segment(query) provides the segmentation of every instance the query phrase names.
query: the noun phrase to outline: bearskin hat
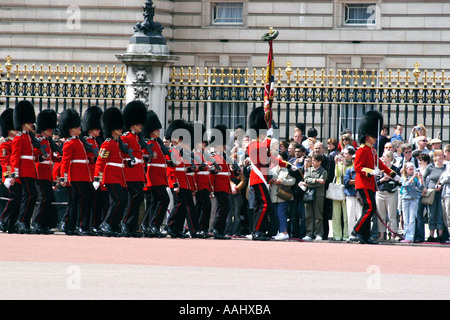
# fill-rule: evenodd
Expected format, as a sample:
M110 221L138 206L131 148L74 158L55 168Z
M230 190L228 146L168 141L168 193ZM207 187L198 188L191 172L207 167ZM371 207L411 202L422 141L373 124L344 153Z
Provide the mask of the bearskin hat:
M7 108L0 116L0 126L1 136L5 138L9 136L8 131L12 130L16 130L15 129L13 122L13 117L14 109L10 108Z
M191 123L183 119L175 119L169 126L166 131L165 136L166 140L171 140L173 135L176 134L175 138L189 144L191 144L191 149L192 147L192 138L194 133L193 126ZM184 136L187 133L188 137Z
M122 113L117 107L110 107L105 110L101 118L101 123L103 134L105 139L113 137L112 136L112 132L115 130L124 128L124 121Z
M217 145L222 145L222 146L227 144L229 139L228 129L226 125L222 124L217 124L212 131L211 142L212 143L213 142Z
M58 120L58 126L59 132L62 138L66 138L70 137L70 129L80 127L81 125L81 120L79 114L76 110L72 109L65 109L61 114Z
M380 130L383 125L383 117L380 111L372 110L365 113L361 118L359 127L358 132L358 139L360 143L365 143L366 136L369 136L377 138Z
M23 101L18 102L14 110L13 116L14 120L14 126L16 130L22 130L22 125L26 123L35 123L36 119L34 107L32 103L30 101L26 100L21 100Z
M89 130L100 129L101 131L101 118L103 114L103 110L100 107L96 106L91 106L84 112L83 117L81 123L82 131L83 135L88 135Z
M250 114L249 117L249 128L255 130L258 134L260 130L267 130L267 125L264 118L264 108L263 106L255 108Z
M44 109L38 114L36 124L36 132L39 133L48 129L55 129L57 126L57 116L56 112L52 109Z
M139 100L135 100L128 103L123 110L123 117L125 125L125 130L129 130L132 125L140 124L144 125L144 124L146 120L147 112L147 108L145 104L141 101Z
M162 128L162 126L157 114L152 110L148 110L150 111L147 111L146 120L144 124L142 132L144 137L149 138L151 133L154 131Z

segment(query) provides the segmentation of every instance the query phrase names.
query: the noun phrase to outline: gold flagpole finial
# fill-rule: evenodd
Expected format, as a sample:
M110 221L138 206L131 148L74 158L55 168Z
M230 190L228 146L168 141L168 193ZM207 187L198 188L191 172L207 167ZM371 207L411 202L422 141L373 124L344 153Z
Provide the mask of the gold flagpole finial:
M269 27L269 32L266 33L260 38L264 41L270 41L274 40L278 37L279 33L278 31L273 29L273 27Z

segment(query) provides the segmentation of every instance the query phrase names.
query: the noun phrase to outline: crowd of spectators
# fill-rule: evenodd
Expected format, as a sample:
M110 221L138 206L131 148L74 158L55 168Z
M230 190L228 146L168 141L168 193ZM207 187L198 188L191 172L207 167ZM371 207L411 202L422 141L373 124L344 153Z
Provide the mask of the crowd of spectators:
M351 233L363 210L354 187L355 172L353 163L358 146L351 131L345 129L339 137L326 139L326 145L317 139L317 130L311 127L305 134L305 126L300 123L295 125L294 132L289 141L280 141L273 139L272 153L298 167L297 172L277 167L271 168L272 179L270 185L274 214L270 217L271 225L269 233L276 241L297 238L306 241L321 241L330 238L335 241L357 242ZM372 217L371 238L377 242L432 242L449 243L448 229L450 221L450 164L450 144L443 148L441 139L427 137L427 130L422 124L414 127L408 139L404 139L403 126L397 123L393 135L389 136L389 127L383 126L380 130L374 149L378 152L379 160L402 177L399 183L385 174L376 178L377 189L376 196L378 214ZM246 226L251 225L251 191L247 186L241 208L241 235L248 233ZM326 197L326 190L331 182L344 185L345 200L331 200ZM245 162L245 143L240 146L236 142L235 149L240 157L244 173L251 169ZM305 203L303 197L307 188L316 188L316 198L314 202ZM434 194L434 202L425 205L423 199L431 190ZM279 196L281 188L289 191L292 195L289 199ZM429 236L425 237L427 223Z

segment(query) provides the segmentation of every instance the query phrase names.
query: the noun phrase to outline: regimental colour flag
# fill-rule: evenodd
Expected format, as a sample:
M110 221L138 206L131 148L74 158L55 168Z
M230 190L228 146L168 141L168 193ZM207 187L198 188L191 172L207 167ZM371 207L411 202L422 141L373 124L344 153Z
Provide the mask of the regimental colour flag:
M268 129L270 129L272 124L272 106L274 94L274 65L273 52L272 39L269 42L269 50L267 67L266 74L264 92L264 108L265 116L264 116Z

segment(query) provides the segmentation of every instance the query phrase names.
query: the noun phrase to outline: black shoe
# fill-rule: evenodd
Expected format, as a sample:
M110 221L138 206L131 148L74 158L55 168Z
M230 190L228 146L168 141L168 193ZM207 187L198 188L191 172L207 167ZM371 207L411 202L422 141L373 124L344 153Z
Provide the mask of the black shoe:
M86 236L90 235L89 231L84 229L81 227L76 227L75 232L75 234L82 236Z
M44 234L45 232L44 228L39 225L38 223L32 222L31 225L30 233L33 234Z
M99 236L101 233L102 232L98 229L100 228L94 227L90 227L89 231L91 235L95 236Z
M161 232L159 227L158 227L154 225L150 225L152 226L148 227L148 232L151 237L163 238L167 236L167 235Z
M183 234L180 232L174 230L168 226L166 227L167 233L171 238L183 238Z
M232 238L228 237L225 235L221 233L216 229L212 228L212 230L211 228L212 234L214 238L214 239L218 239L225 240L223 239L227 240Z
M0 230L1 232L5 232L6 234L7 230L8 232L6 224L2 221L0 221Z
M378 244L378 241L371 238L370 237L367 241L368 244Z
M254 231L252 234L252 240L263 241L268 241L271 239L267 237L261 232L259 231Z
M366 244L366 242L361 234L357 232L354 229L351 234L355 237L360 244Z
M43 227L43 233L41 234L47 235L54 234L54 233L49 227L45 227L44 229Z
M100 226L101 233L103 236L110 237L117 237L118 235L118 233L114 231L111 225L107 223L102 223Z
M17 221L15 224L16 229L19 234L30 234L30 230L26 225L25 223Z
M128 225L124 223L121 223L121 230L118 235L120 237L132 237L133 235Z

